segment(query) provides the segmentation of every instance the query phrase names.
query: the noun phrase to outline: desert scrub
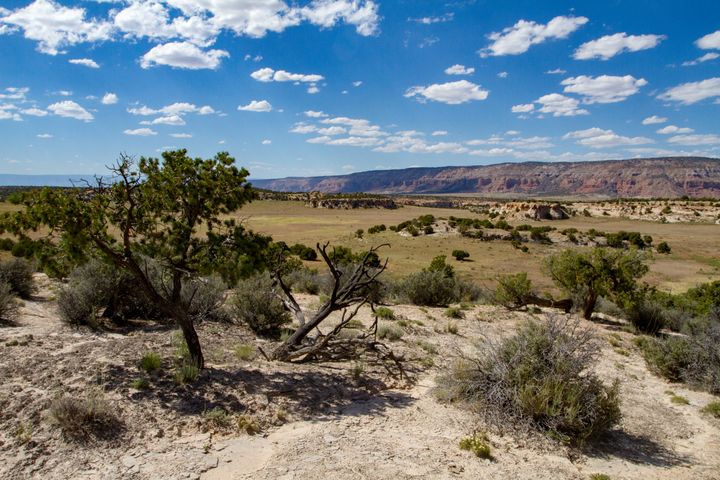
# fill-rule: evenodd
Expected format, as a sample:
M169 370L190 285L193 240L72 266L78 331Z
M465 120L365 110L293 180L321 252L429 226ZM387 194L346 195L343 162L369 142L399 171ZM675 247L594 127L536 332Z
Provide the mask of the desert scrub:
M527 273L521 272L522 273L500 276L497 280L497 285L495 293L495 300L497 304L501 305L510 310L516 310L526 306L530 297L533 293L531 281L527 277Z
M393 310L387 307L381 306L374 309L374 315L378 317L379 318L386 320L391 320L395 319L395 314Z
M688 405L690 401L686 398L682 396L676 395L672 395L670 399L670 400L673 404L682 405Z
M457 323L452 321L450 321L446 324L445 331L446 332L450 334L457 335L459 331L459 328Z
M85 440L91 438L110 437L117 429L122 424L101 390L97 389L92 389L80 396L65 395L57 397L51 402L48 412L49 419L52 424L59 427L65 437L74 440Z
M591 474L589 478L591 480L611 480L611 478L609 475L601 473L594 473L596 474Z
M7 282L0 280L0 321L13 322L17 314L18 306L14 295L12 294L11 287Z
M280 335L282 327L292 321L282 302L273 292L273 281L267 273L261 273L240 282L234 291L234 295L231 304L231 310L236 319L248 326L252 331L261 336L277 339Z
M133 388L137 390L144 390L149 388L150 387L150 383L147 377L143 376L142 376L133 380L130 385Z
M449 307L445 312L445 316L455 319L459 319L464 317L464 313L460 307Z
M175 381L178 385L182 385L194 382L198 378L200 371L200 369L190 361L184 361L176 365L175 372L173 377Z
M213 429L224 430L230 428L232 425L232 416L226 411L220 407L216 407L206 411L202 414L204 422L206 426Z
M151 373L160 369L162 365L162 359L157 353L153 352L147 352L141 359L139 363L140 369L148 373Z
M240 344L235 347L234 352L236 357L240 360L247 361L251 360L255 357L255 353L256 353L255 349L252 345L246 344Z
M398 340L402 338L404 334L404 330L397 325L390 323L383 323L378 326L377 330L377 334L378 338L382 339L386 339L392 341Z
M459 445L462 450L466 450L474 453L477 457L485 459L492 459L491 450L488 437L484 434L477 433L470 437L463 438L460 442Z
M438 351L436 346L431 343L428 342L423 340L416 341L418 346L427 353L432 355L437 354Z
M591 370L599 351L597 343L589 330L583 328L575 321L551 318L543 323L529 322L514 335L497 343L485 342L476 358L462 360L455 365L450 374L439 377L436 393L441 400L462 402L484 415L487 422L501 428L509 426L522 430L530 428L543 432L570 445L580 445L616 424L621 419L618 382L606 387Z
M247 414L237 416L236 425L238 429L250 435L254 435L260 432L261 430L259 423L251 416Z
M715 401L706 405L701 411L714 417L720 419L720 401Z
M11 260L0 262L0 281L4 281L9 284L13 293L24 299L29 299L36 290L33 279L34 268L30 262L22 258L15 258Z

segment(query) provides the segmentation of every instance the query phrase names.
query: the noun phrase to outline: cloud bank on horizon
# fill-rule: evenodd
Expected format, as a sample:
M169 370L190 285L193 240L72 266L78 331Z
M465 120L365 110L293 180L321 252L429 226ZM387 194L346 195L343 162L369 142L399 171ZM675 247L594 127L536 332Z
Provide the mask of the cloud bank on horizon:
M361 170L415 166L478 164L511 161L577 161L677 154L720 157L720 3L709 0L687 3L669 0L650 11L630 0L571 9L564 1L542 2L392 2L385 0L113 0L19 0L0 7L0 83L0 173L99 173L120 151L149 157L172 148L188 148L193 155L207 156L226 149L256 177L333 174Z

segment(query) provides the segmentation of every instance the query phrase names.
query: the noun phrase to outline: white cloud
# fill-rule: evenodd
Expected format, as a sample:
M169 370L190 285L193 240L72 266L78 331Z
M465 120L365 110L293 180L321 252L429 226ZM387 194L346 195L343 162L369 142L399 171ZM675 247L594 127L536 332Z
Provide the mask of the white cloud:
M681 145L716 145L720 144L720 136L713 134L695 134L693 135L677 135L669 138L666 142Z
M93 115L74 101L66 100L49 105L47 109L56 115L63 117L72 118L88 122L94 119Z
M679 85L668 90L664 93L658 96L659 99L674 101L687 105L693 104L703 100L716 97L720 97L720 76L696 82L690 82Z
M500 72L497 75L498 78L502 78L503 79L508 77L508 72L504 71Z
M102 98L101 103L105 105L110 105L118 103L118 96L114 93L105 93L105 94Z
M314 125L307 124L302 122L296 123L290 131L292 133L305 134L317 132L318 128Z
M182 126L186 124L185 120L179 115L168 115L170 116L165 116L154 119L151 123L153 125L159 125L157 124L163 125Z
M557 93L553 93L542 96L535 101L542 106L536 111L543 113L551 114L555 117L585 115L590 113L587 110L579 108L579 101L575 99Z
M700 38L695 42L698 47L705 50L710 49L720 49L720 30L717 30Z
M595 127L587 129L570 132L563 136L563 139L576 139L578 144L592 148L607 148L623 146L632 146L653 143L651 139L644 137L628 137L619 135L611 130L605 130Z
M71 8L60 5L51 0L36 0L28 5L10 12L6 10L0 12L0 24L12 28L22 29L25 38L39 42L37 48L40 52L52 55L63 53L62 49L82 42L96 42L110 39L112 32L112 23L93 19L89 20L85 18L86 11L82 8Z
M196 70L197 69L217 69L220 65L222 58L229 57L229 52L217 49L204 51L193 44L188 42L171 42L164 44L155 46L141 58L141 67L145 69L160 65L169 66L175 68Z
M431 135L434 136L445 136L449 133L447 131L443 130L436 130L438 131L433 131Z
M305 116L312 118L321 118L328 117L328 115L321 111L317 111L309 110L304 112L303 112Z
M408 18L408 22L413 22L428 25L439 23L443 23L448 22L453 20L454 16L454 12L450 12L440 16L425 17L413 18Z
M705 54L692 61L687 61L682 63L682 66L694 66L707 61L711 61L720 58L720 54L713 52L709 52Z
M433 84L426 87L422 86L415 86L407 90L404 96L408 98L415 97L422 102L429 100L445 103L453 105L460 104L475 100L484 100L488 97L489 91L481 88L481 86L465 80L440 84Z
M174 115L183 115L189 113L196 113L200 115L204 115L211 114L215 112L213 108L209 106L198 107L193 104L185 102L177 102L158 109L153 109L144 105L139 107L130 108L126 111L134 115L144 116L148 116L160 114L167 116Z
M487 37L493 42L488 47L479 51L480 55L484 57L488 56L517 55L526 52L532 45L541 43L550 39L563 39L589 21L586 17L575 17L557 16L546 24L539 24L533 21L519 20L514 26L506 28L501 32L493 32Z
M268 139L266 139L261 142L262 145L268 145L272 144L272 141Z
M93 60L88 58L82 58L78 59L71 59L67 61L72 64L84 66L90 68L97 69L101 67Z
M556 69L546 71L545 73L548 74L565 74L566 72L566 70L560 68L556 68Z
M242 106L238 106L238 110L244 111L259 112L268 112L272 111L272 105L268 101L264 100L252 100L249 104Z
M313 84L314 85L310 85L307 89L307 93L312 94L316 94L320 91L318 87L317 86ZM346 91L345 93L347 93Z
M444 72L449 75L471 75L475 72L475 68L471 67L467 67L459 64L455 64L447 68Z
M657 130L656 133L661 134L683 134L695 132L692 128L684 127L678 127L674 125L669 125Z
M668 120L666 117L660 117L656 115L653 115L649 117L644 118L642 122L643 125L648 125L664 123Z
M357 88L358 87L359 87L364 83L361 81L356 81L352 82L352 85Z
M533 103L529 103L531 104L520 104L512 106L511 111L514 113L527 113L533 111L535 107Z
M641 78L637 79L630 75L620 76L616 76L602 75L594 78L582 75L583 76L573 77L563 80L560 84L565 86L564 92L569 93L575 93L583 96L583 102L587 104L602 103L612 103L624 101L628 97L638 92L641 87L647 85L647 81Z
M186 139L191 138L194 136L192 134L184 133L171 133L170 136L176 138L182 138Z
M654 48L667 37L663 35L630 35L623 32L610 35L606 35L595 40L584 43L574 52L573 58L577 60L587 60L595 58L606 60L614 56L624 52L634 52Z
M282 70L275 70L271 68L263 68L251 73L251 77L257 81L266 82L293 82L316 83L324 80L324 76L317 74L302 74L292 73Z
M330 136L341 135L347 133L347 129L343 127L337 126L328 127L319 129L316 131L321 135L326 136Z
M157 135L157 132L156 132L149 128L141 128L137 129L126 129L123 133L127 135L140 136L152 136Z
M33 107L31 108L22 110L21 112L26 115L36 116L37 117L43 117L48 115L47 111Z
M53 136L52 134L44 133L43 134L39 134L35 136L38 138L43 139L48 139L53 138Z

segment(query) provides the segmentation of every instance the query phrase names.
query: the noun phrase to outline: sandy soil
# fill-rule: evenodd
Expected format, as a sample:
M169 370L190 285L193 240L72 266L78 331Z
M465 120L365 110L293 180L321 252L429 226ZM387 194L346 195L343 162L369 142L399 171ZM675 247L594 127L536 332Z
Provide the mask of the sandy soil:
M269 347L240 327L205 323L199 328L209 366L191 386L177 386L172 380L172 328L148 324L126 331L97 333L72 329L59 322L52 299L54 284L39 275L40 291L36 299L25 302L16 325L0 328L0 478L87 479L379 479L442 478L587 479L592 473L605 473L613 479L720 479L720 421L699 412L714 397L663 381L649 372L621 324L609 318L590 324L602 341L603 351L596 370L606 381L621 380L623 420L618 428L587 450L575 452L542 439L490 432L494 460L482 460L458 448L459 440L486 427L471 412L436 402L432 393L435 378L460 351L471 352L482 335L493 337L511 334L531 314L511 313L493 306L475 306L465 311L465 319L448 320L442 310L402 306L392 307L407 331L401 340L391 345L406 357L411 382L391 377L379 366L351 362L319 365L285 365L258 358L248 361L237 360L232 351L240 343ZM62 393L81 395L89 388L101 388L123 424L106 437L79 442L66 439L47 417L49 402ZM149 390L134 390L129 383L140 375L136 364L143 353L153 350L164 356L164 371L152 377ZM203 413L217 407L225 410L233 420L230 426L211 425ZM248 435L234 425L240 416L258 423L260 434ZM419 348L418 341L433 344L441 354L431 355ZM669 390L690 400L687 406L670 402ZM448 322L457 323L458 335L446 333ZM606 341L613 332L619 336L620 348ZM303 297L305 305L318 301L311 297ZM362 321L369 322L369 312L363 312Z

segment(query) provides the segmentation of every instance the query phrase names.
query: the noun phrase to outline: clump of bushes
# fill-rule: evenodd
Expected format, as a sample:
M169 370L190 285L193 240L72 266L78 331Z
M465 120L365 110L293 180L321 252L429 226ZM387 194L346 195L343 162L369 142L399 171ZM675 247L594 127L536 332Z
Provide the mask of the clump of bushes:
M379 306L374 309L374 315L378 317L385 320L395 320L395 314L393 310L387 307Z
M713 394L720 394L720 325L710 325L698 331L686 336L672 336L664 338L638 337L635 342L640 349L651 371L673 382L683 382L697 388L703 389Z
M464 250L453 250L452 252L452 256L458 261L463 261L468 258L470 257L470 253Z
M662 307L656 303L649 300L645 294L639 294L634 298L626 301L624 310L627 318L632 324L638 332L650 335L657 335L666 323L665 313Z
M303 244L298 243L293 245L289 249L291 253L298 256L302 260L311 261L315 261L317 258L317 253L315 249L307 246Z
M401 339L404 334L404 330L396 324L392 323L381 323L377 329L377 334L378 338L382 339L386 339L391 341L395 341Z
M139 363L139 368L148 373L154 372L160 369L162 364L162 358L157 353L153 352L149 352L142 357Z
M0 282L6 282L10 287L12 292L21 298L26 299L30 298L36 289L33 280L34 268L30 262L22 258L15 258L8 261L0 262Z
M510 425L519 429L534 428L570 445L579 445L615 425L621 419L618 383L606 387L590 370L598 352L598 345L588 330L581 329L576 322L551 319L544 323L529 322L518 333L497 344L487 343L478 357L459 362L450 374L440 378L436 392L441 399L468 403L476 411L482 412L488 422L501 427Z
M433 259L429 267L419 272L409 275L397 286L399 295L413 304L423 306L446 306L452 303L468 300L476 300L480 295L480 291L475 285L456 277L453 266L446 264L446 256L438 256Z
M18 307L10 285L6 282L0 280L0 321L12 322L17 314Z
M81 396L64 395L56 398L51 402L48 413L50 421L60 428L65 437L74 440L80 441L95 437L108 437L120 426L120 421L109 403L105 398L102 391L94 389Z
M663 241L658 244L656 248L657 252L661 254L669 254L671 253L671 249L670 245L666 242Z
M386 226L384 224L381 224L370 227L367 231L368 234L374 234L382 232L386 230Z
M526 306L530 297L533 293L532 285L525 272L519 272L521 273L500 276L497 281L498 283L495 293L495 298L497 303L511 310L516 310Z
M459 445L462 450L470 451L480 458L487 459L492 459L491 449L487 435L483 434L476 434L472 436L464 438L461 440Z
M238 283L231 301L231 310L235 318L249 327L252 331L261 336L272 338L279 338L283 326L291 322L290 314L286 310L283 303L273 292L273 281L268 273L260 273Z

